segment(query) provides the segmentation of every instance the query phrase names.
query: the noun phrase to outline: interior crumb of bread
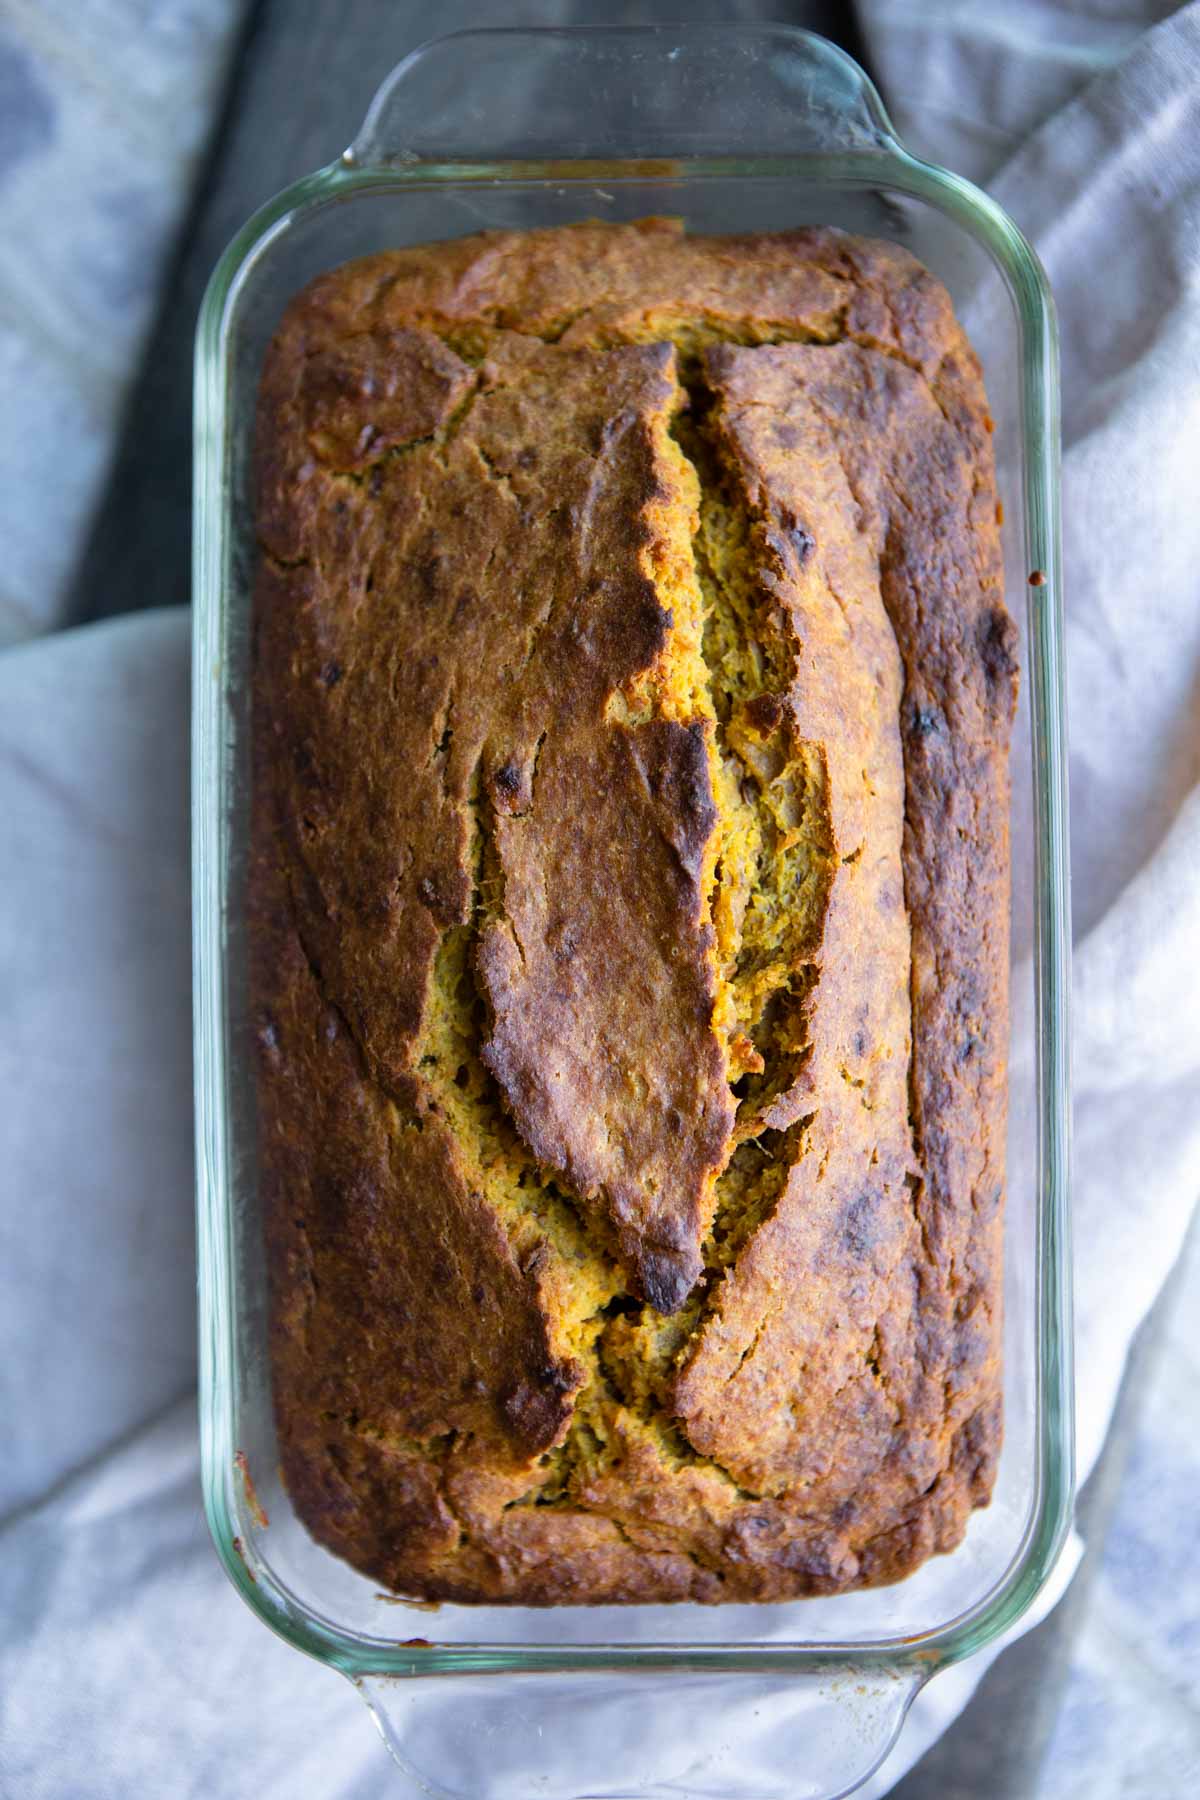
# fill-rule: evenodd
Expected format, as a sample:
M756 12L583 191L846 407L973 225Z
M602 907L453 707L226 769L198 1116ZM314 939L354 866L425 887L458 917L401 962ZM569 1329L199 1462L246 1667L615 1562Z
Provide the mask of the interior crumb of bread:
M713 780L720 818L712 909L721 969L717 1019L730 1044L731 1077L739 1099L737 1139L753 1136L770 1101L793 1082L806 1050L805 1010L836 862L829 812L827 770L822 746L798 738L789 710L761 703L783 699L794 682L796 648L791 628L756 580L763 558L758 525L721 455L719 417L704 409L703 387L692 380L693 409L679 418L675 433L699 474L699 517L694 542L695 573L703 596L703 654L714 721Z

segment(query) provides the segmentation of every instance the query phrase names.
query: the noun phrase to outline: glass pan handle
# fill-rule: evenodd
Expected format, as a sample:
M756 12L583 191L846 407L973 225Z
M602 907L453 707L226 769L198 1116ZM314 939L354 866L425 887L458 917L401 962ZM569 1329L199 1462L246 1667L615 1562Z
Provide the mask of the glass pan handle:
M814 34L780 25L713 25L473 30L433 40L400 63L384 81L345 160L362 168L395 168L415 164L609 161L649 162L687 158L753 159L889 149L895 140L879 95L858 65L838 47Z
M398 1793L444 1800L701 1800L838 1800L867 1780L894 1743L921 1678L913 1672L839 1666L831 1670L763 1675L733 1671L690 1673L668 1670L360 1678L357 1684L403 1777Z

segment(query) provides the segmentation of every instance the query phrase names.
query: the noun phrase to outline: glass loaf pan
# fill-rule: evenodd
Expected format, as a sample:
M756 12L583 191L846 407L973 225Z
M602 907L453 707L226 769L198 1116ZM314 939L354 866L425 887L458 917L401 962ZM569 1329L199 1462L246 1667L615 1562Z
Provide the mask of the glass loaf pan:
M1073 1480L1069 1316L1066 798L1059 574L1057 357L1052 304L1036 258L1006 216L976 188L906 153L864 74L824 40L779 26L471 32L428 44L388 75L347 155L281 194L247 225L218 264L203 306L197 341L193 759L195 1032L204 1500L217 1551L242 1597L276 1632L358 1684L402 1769L397 1790L467 1799L815 1800L851 1791L885 1755L917 1690L942 1667L982 1648L1020 1617L1044 1584L1068 1529ZM469 231L673 213L699 232L770 230L817 222L899 240L945 281L982 357L996 425L1009 603L1022 629L1022 695L1013 759L1013 1041L1005 1291L1006 1439L993 1504L973 1517L964 1545L892 1588L773 1606L406 1610L308 1539L279 1483L271 1412L240 909L248 828L248 644L254 549L250 481L255 386L264 349L287 300L311 277L353 256Z

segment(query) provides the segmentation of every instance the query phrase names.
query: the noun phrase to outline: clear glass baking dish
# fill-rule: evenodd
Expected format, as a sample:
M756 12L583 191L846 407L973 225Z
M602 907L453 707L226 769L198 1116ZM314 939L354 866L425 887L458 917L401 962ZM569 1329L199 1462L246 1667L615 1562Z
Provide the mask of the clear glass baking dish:
M783 27L718 27L471 32L430 43L389 74L346 156L282 193L245 226L215 270L200 317L197 346L193 777L195 1026L203 1490L215 1547L242 1597L275 1631L359 1685L407 1779L407 1790L469 1800L622 1799L798 1800L849 1793L886 1754L920 1685L1013 1625L1044 1585L1067 1531L1073 1491L1068 1212L1068 894L1058 511L1057 354L1052 304L1036 257L1001 209L968 183L912 157L897 140L875 91L854 62L823 39ZM262 352L288 298L313 275L355 255L479 229L677 214L693 229L716 232L826 223L901 240L946 282L983 358L996 425L1010 606L1023 628L1022 697L1014 756L1013 1029L1006 1293L1006 1442L993 1504L975 1515L963 1546L890 1589L775 1606L407 1610L309 1540L278 1479L269 1390L241 917L246 840L249 607L255 555L250 499L253 404Z

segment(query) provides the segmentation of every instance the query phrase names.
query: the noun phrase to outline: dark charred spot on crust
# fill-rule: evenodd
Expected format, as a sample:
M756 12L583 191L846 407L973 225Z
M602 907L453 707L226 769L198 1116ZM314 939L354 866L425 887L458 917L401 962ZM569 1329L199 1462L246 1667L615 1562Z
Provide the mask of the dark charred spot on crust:
M653 583L639 575L596 580L590 592L602 596L597 610L602 623L575 636L582 650L609 681L610 691L632 676L650 667L666 649L674 621L672 609L661 607Z
M256 1040L261 1049L268 1055L274 1058L278 1056L279 1050L279 1037L276 1023L268 1014L261 1019L256 1032Z
M711 787L707 761L705 733L700 722L693 722L685 727L688 745L684 777L681 783L681 797L688 815L703 825L706 837L716 822L715 810L711 798Z
M520 772L510 763L501 767L495 774L493 780L498 795L511 798L516 796L520 788Z
M993 608L982 615L979 630L979 649L986 677L991 686L1011 683L1018 673L1018 630L1015 622L1004 608Z
M489 796L497 813L512 816L518 815L528 808L531 801L529 771L510 759L493 772L487 781Z
M327 689L333 688L342 678L343 670L340 664L332 658L322 666L320 679Z
M811 532L790 508L780 508L780 522L798 566L803 569L816 549L816 541Z
M683 1306L701 1274L702 1266L698 1252L671 1253L651 1248L642 1250L637 1259L634 1285L641 1297L659 1314L668 1315L675 1313Z
M934 705L918 706L913 707L910 717L910 732L914 737L921 738L940 733L944 727L944 721L940 708Z
M547 1364L538 1371L538 1378L544 1390L556 1394L568 1393L577 1387L584 1378L584 1371L578 1363L572 1360L563 1364Z
M527 472L537 468L539 463L539 455L536 447L532 445L527 445L518 452L515 458L516 467Z
M546 945L556 962L565 963L569 962L578 949L579 928L576 922L562 915L555 915L546 928Z
M783 703L781 697L768 692L763 692L753 697L745 706L743 716L753 729L762 737L769 736L779 725L783 716Z
M582 1367L572 1359L561 1363L548 1363L538 1370L534 1379L519 1379L500 1395L500 1410L511 1433L523 1447L535 1452L550 1448L571 1415L571 1398L582 1384L585 1375Z

